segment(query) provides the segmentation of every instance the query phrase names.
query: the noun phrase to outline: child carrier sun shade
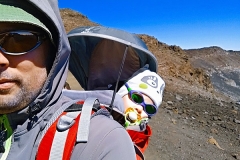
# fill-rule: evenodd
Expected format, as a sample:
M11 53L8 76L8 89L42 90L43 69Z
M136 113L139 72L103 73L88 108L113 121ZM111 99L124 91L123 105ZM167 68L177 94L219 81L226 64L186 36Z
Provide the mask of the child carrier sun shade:
M151 71L157 72L157 61L155 57L148 49L146 45L137 35L120 30L101 26L87 26L85 27L81 27L74 29L68 33L68 37L72 51L70 56L69 69L74 76L80 84L84 90L105 90L110 88L114 85L119 82L123 82L127 80L131 77L134 72L148 64Z

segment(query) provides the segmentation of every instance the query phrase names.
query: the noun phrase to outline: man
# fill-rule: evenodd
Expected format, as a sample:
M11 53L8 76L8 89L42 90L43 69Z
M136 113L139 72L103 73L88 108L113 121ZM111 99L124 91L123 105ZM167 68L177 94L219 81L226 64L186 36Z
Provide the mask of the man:
M0 155L1 159L36 159L39 145L44 132L42 132L62 107L72 99L61 94L66 80L68 68L68 61L70 50L63 24L61 20L56 0L23 1L9 0L0 0L0 115ZM129 136L123 127L113 120L103 115L99 115L92 118L89 133L89 139L87 143L78 143L73 149L71 159L114 159L118 160L127 159L135 159L135 154L133 145ZM103 128L98 125L102 124ZM95 140L99 140L97 144Z

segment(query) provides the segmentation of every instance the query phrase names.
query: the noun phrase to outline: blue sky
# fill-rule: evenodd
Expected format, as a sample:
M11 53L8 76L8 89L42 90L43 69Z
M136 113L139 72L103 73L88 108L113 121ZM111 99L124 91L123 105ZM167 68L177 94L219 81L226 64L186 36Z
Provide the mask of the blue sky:
M74 0L59 0L59 8L69 8L79 12L88 17L88 19L103 26L111 27L127 31L133 33L150 35L158 39L158 41L171 45L177 45L184 49L199 48L213 46L218 46L226 50L235 50L240 51L240 0L171 0L101 0L103 1L95 0L90 1Z

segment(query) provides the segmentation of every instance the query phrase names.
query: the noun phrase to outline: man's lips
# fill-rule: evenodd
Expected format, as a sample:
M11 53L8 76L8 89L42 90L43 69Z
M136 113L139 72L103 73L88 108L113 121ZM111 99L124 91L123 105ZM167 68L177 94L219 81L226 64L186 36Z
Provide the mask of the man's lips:
M10 89L11 88L15 85L15 82L13 80L5 79L0 79L0 90Z

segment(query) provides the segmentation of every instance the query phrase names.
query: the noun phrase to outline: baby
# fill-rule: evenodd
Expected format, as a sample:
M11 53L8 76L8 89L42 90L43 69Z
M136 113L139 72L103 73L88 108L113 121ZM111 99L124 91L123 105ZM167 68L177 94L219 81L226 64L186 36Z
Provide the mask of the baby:
M144 152L148 145L149 139L152 133L151 129L147 123L149 118L153 117L157 112L158 108L162 102L163 92L165 87L165 83L161 77L156 73L149 70L145 68L141 68L141 69L133 74L133 75L117 92L123 99L125 110L125 127L133 141L137 146L142 153ZM137 159L141 159L138 156Z
M135 110L138 115L138 118L142 119L147 118L149 118L155 115L162 101L163 92L165 87L165 83L161 77L156 73L144 68L141 68L139 71L135 72L131 78L119 89L117 93L123 98L124 105L125 109L125 113L131 108Z

